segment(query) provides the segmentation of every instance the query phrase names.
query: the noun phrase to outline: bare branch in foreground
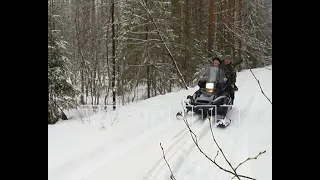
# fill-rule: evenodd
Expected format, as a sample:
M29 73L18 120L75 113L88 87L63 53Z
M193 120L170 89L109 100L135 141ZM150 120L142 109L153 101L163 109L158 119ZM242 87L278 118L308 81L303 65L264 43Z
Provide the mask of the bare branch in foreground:
M270 103L272 106L272 102L271 101L264 92L261 86L260 82L256 77L249 65L247 61L248 60L245 60L247 67L250 71L253 76L257 82L259 86L262 93L265 97Z
M161 143L160 142L160 146L162 150L163 156L164 159L166 163L169 168L170 172L171 172L170 179L175 180L176 180L171 169L171 168L166 159L163 148Z
M214 162L219 153L219 151L217 151L217 153L214 159Z
M262 154L266 153L266 150L262 152L258 152L260 153L256 156L252 158L248 157L250 158L248 158L244 161L239 164L235 169L236 170L243 164L248 161L251 160L256 159Z
M262 88L260 82L256 77L253 72L251 68L250 71L258 83L259 86L262 93L270 103L272 106L272 104L271 100L267 97Z
M212 120L210 117L209 121L209 125L213 140L218 148L221 152L225 160L233 171L235 176L236 177L240 180L240 179L236 171L236 169L234 169L230 162L226 157L223 151L220 147L214 136L212 126Z
M240 180L240 177L250 179L255 180L254 178L242 175L237 174L235 169L234 169L229 161L225 158L228 163L229 163L232 168L233 172L222 167L218 164L217 164L215 160L218 155L218 152L213 161L208 155L207 155L203 152L201 148L200 148L198 143L196 134L192 131L189 125L185 115L183 115L183 120L187 127L190 133L192 139L194 143L200 152L209 160L214 164L220 169L231 174L235 176ZM219 150L222 151L222 150L218 145ZM212 130L211 126L210 124L210 127Z

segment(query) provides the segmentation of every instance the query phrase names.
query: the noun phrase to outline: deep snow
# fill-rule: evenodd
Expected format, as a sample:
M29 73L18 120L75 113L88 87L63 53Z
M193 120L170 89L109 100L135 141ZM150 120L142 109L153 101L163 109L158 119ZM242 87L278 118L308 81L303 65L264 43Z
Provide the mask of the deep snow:
M181 110L181 100L185 99L188 94L192 94L198 87L162 95L125 106L119 107L117 111L105 113L102 107L100 112L93 114L88 110L90 116L86 116L84 111L72 111L67 114L74 117L69 121L60 121L54 125L48 125L48 166L49 180L104 180L108 179L153 180L170 179L170 171L162 156L162 152L159 143L161 142L167 159L177 180L213 179L218 180L232 179L231 175L221 170L206 158L196 147L184 122L175 118L176 112ZM266 150L258 159L249 161L239 167L238 173L261 180L272 180L272 106L262 93L257 82L248 69L238 73L237 83L239 90L236 94L235 104L229 115L233 122L225 129L213 128L213 134L229 160L234 167L249 157L254 157L260 152ZM218 149L213 140L209 127L208 121L203 121L189 115L188 120L193 131L197 135L200 147L209 157L214 158ZM259 80L266 95L272 100L272 70L267 68L260 68L252 70ZM220 152L215 161L225 169L230 169Z

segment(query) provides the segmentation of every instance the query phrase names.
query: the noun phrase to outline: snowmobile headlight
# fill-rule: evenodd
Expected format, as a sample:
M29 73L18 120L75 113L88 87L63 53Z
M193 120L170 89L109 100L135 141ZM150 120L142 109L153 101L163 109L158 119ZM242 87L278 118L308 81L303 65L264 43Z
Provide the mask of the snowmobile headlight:
M214 83L206 83L206 89L208 89L213 90L214 88Z
M207 92L212 93L214 92L214 83L206 83L206 88Z

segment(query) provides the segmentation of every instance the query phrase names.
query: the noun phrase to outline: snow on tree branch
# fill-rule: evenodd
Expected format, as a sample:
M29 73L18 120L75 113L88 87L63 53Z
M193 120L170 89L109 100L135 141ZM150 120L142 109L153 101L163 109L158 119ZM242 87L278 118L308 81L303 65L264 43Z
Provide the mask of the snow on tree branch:
M184 79L182 74L181 73L173 56L167 45L167 44L164 40L163 36L162 36L158 27L157 24L153 18L153 17L150 12L150 11L146 5L147 4L144 4L141 0L139 1L140 3L145 9L148 13L155 27L158 34L166 49L168 53L170 58L173 62L177 71L178 71L178 73L187 91L188 89L187 85Z

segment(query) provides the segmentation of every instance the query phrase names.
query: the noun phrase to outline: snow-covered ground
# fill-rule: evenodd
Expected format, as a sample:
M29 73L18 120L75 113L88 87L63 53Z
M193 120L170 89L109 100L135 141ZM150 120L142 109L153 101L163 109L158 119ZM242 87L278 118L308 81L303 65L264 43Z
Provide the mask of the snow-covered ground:
M209 179L220 180L227 180L233 177L229 174L221 170L206 158L196 147L184 122L175 118L176 112L181 110L181 100L185 99L187 95L192 94L198 87L187 89L137 102L127 106L119 107L117 111L105 113L102 109L90 117L86 117L84 112L68 112L73 118L67 121L60 121L54 125L48 125L48 166L49 180L123 180L157 180L170 179L170 171L162 156L161 143L164 149L165 155L176 179L181 180ZM248 161L237 169L237 173L261 180L272 180L272 106L261 92L257 82L249 71L247 70L238 73L237 83L239 90L236 95L234 108L230 112L229 118L234 121L225 129L212 128L214 135L229 161L235 167L249 157L254 157L260 152L266 150L258 159ZM218 150L213 140L208 121L203 121L189 116L188 120L194 133L197 135L200 148L213 160ZM272 100L272 71L265 68L252 69L254 73L259 80L266 95ZM230 170L229 166L220 152L216 159L217 163L224 168Z

